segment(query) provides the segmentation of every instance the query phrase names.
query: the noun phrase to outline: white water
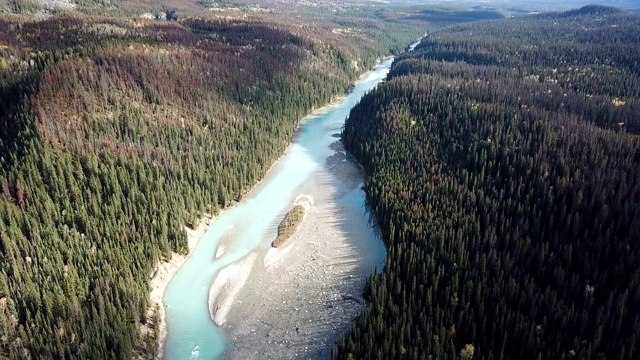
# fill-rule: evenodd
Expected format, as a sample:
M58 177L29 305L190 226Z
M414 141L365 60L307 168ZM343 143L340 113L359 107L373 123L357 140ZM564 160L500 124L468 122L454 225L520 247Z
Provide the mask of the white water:
M261 183L254 189L236 206L226 211L213 222L208 231L201 239L191 255L172 279L164 294L163 301L165 305L168 334L164 348L165 359L216 359L224 350L226 341L221 330L211 319L208 304L209 290L215 276L221 269L242 259L255 250L266 250L273 239L275 227L296 196L311 186L313 174L320 166L325 166L327 158L336 153L331 148L350 110L366 92L375 87L387 74L393 59L387 59L380 64L362 80L356 83L352 91L339 102L304 120L285 156L277 162ZM359 208L364 207L364 194L359 190L358 196L350 196L349 201ZM381 252L384 257L384 248L378 238L372 237L371 251ZM225 244L224 253L216 258L217 247L221 242ZM353 217L354 221L368 222L368 219L359 214Z

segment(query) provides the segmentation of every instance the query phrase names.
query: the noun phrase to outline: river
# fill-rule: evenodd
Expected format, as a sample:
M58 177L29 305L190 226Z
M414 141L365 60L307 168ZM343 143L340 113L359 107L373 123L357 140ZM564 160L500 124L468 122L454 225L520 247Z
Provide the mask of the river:
M328 171L331 157L338 155L345 156L344 151L336 147L340 131L349 112L366 92L375 87L388 73L393 60L389 58L379 64L353 87L351 91L338 102L307 117L303 121L286 153L271 169L264 179L234 207L225 211L212 223L187 260L171 280L164 293L163 300L165 307L168 334L164 346L164 359L218 359L228 345L223 329L212 321L208 302L211 285L220 270L246 260L248 254L259 254L263 258L273 240L278 223L299 195L323 191L313 188L319 184L317 178L322 171ZM339 194L341 202L349 202L357 210L351 214L344 214L343 222L360 224L365 229L371 229L370 220L364 206L364 195L360 188L364 179L360 173L360 179L351 185L354 190ZM372 230L349 235L358 238L372 254L374 265L380 267L384 260L385 249L376 232ZM224 252L216 258L220 245L224 245ZM369 266L366 270L370 274L374 269Z

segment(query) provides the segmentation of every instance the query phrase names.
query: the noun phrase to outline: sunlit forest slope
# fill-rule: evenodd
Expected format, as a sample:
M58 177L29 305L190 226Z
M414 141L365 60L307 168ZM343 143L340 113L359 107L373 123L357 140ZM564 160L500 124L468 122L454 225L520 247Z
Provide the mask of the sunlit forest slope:
M85 359L130 358L137 354L155 356L157 331L140 337L140 325L156 327L154 316L148 316L149 282L157 263L170 257L171 252L187 252L185 225L193 226L204 213L213 213L239 199L263 175L274 160L284 152L301 117L346 91L355 78L393 49L401 49L410 39L398 37L381 22L376 22L377 42L356 31L348 34L331 31L340 25L230 11L168 22L62 15L38 22L14 17L0 20L0 358L81 358Z
M365 295L372 302L334 350L334 359L634 359L640 358L640 117L640 17L613 8L590 6L578 10L461 25L430 34L414 51L397 59L386 83L367 95L351 112L342 136L346 146L364 166L369 176L365 191L389 249L384 271L370 280Z

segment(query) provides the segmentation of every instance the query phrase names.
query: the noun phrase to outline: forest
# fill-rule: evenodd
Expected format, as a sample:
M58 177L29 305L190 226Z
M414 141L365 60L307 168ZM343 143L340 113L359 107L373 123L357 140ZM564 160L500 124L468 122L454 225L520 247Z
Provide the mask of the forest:
M332 31L343 26L330 20L228 10L168 21L90 16L74 13L60 14L41 21L19 16L0 18L0 228L0 358L106 359L155 358L157 350L156 314L149 312L149 281L158 263L170 259L172 252L187 253L185 226L196 226L203 214L214 214L238 200L265 174L271 163L285 151L302 116L343 94L357 77L390 52L399 52L411 41L409 29L417 20L393 19L398 31L389 28L390 21L352 16L344 19L353 30L348 34ZM141 333L142 326L153 330Z
M345 146L363 165L369 178L364 190L389 251L383 271L368 280L364 294L370 303L333 350L333 359L640 359L640 118L640 16L610 7L589 6L576 10L457 25L429 34L414 51L398 57L385 83L364 97L349 115L342 136Z

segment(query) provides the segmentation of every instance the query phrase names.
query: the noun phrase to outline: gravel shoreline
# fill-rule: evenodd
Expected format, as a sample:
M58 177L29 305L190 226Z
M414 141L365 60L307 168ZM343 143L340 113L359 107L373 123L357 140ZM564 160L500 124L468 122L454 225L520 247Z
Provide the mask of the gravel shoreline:
M282 247L258 254L258 261L251 263L250 274L244 285L237 294L222 326L229 342L222 359L330 359L332 349L337 339L347 331L350 322L361 312L364 302L361 296L366 278L371 275L376 267L380 267L384 257L384 248L374 236L373 228L361 219L364 215L361 205L345 200L345 196L359 192L363 176L354 163L347 161L344 152L337 151L335 156L327 160L327 167L316 176L314 190L306 197L312 199L304 220L296 234Z

